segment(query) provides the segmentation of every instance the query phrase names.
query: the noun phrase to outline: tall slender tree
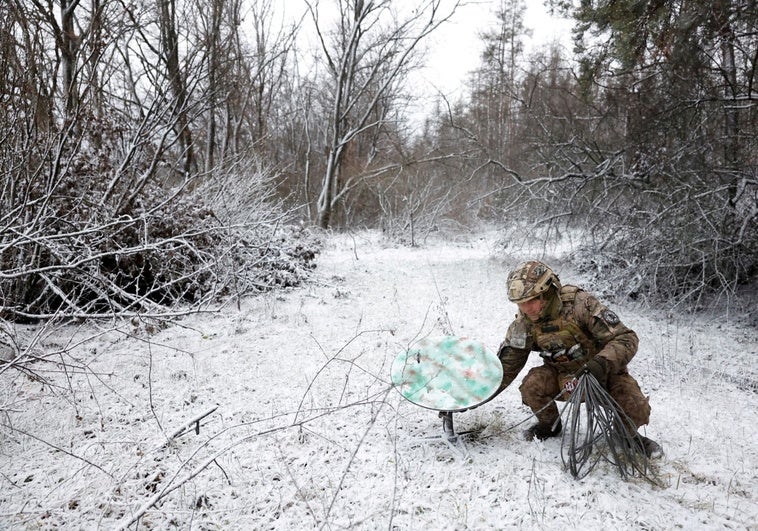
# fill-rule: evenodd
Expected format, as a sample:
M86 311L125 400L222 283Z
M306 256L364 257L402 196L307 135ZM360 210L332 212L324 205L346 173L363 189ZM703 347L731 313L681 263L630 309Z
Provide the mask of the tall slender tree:
M185 73L181 66L180 57L180 39L177 15L177 0L158 0L158 4L160 39L160 58L165 64L168 81L173 93L173 112L177 119L177 135L180 140L184 163L183 169L186 176L195 168L195 149L192 130L190 126L188 114L189 95Z
M309 11L321 44L321 58L328 74L328 114L325 125L326 157L317 205L317 224L324 228L329 227L335 207L351 188L351 175L343 175L345 159L351 143L366 135L374 135L392 119L390 111L397 102L397 96L406 70L414 58L420 43L454 13L458 2L443 11L444 0L424 0L400 12L394 9L395 4L389 0L337 0L338 16L335 27L329 28L321 20L321 11L317 2L308 1ZM364 161L370 161L373 153L369 149L364 155Z
M481 66L475 71L472 94L472 105L474 112L482 113L476 121L485 126L481 136L492 156L504 160L508 158L508 148L513 146L515 140L520 72L524 49L524 38L530 33L524 25L524 15L526 8L525 0L501 0L495 11L495 23L480 35L485 47L481 57Z
M606 210L605 222L618 215L618 223L637 226L617 231L603 243L633 261L641 255L652 261L644 283L667 295L696 300L706 291L716 289L728 294L758 271L758 216L755 154L758 150L758 107L755 86L758 63L758 11L753 0L718 0L713 2L620 0L612 2L598 1L552 2L576 18L575 41L581 66L580 77L586 97L603 114L597 117L595 167L604 169L603 188L620 187L615 211ZM659 233L652 240L644 230L654 226ZM677 242L673 249L660 241Z

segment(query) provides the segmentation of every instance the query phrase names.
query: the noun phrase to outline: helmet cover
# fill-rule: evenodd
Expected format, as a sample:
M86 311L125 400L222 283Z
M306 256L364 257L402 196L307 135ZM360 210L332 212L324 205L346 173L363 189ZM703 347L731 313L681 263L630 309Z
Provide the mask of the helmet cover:
M549 266L540 261L533 260L522 263L509 274L507 281L508 299L515 303L521 303L537 297L546 292L552 285L560 289L559 279Z

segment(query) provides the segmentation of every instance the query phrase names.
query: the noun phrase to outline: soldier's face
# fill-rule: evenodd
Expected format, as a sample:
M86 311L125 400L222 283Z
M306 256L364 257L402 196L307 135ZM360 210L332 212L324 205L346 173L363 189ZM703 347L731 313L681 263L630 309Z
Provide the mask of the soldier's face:
M517 304L519 310L525 314L530 320L534 321L538 320L538 319L543 307L543 300L541 296L534 298Z

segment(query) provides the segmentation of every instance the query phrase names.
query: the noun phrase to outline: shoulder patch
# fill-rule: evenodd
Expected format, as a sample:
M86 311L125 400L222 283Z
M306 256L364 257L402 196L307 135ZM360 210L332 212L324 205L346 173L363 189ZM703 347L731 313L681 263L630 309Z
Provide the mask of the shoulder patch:
M614 326L620 323L619 317L612 311L606 308L602 313L602 317L609 325Z
M527 340L528 332L525 325L522 320L518 319L513 322L509 328L506 338L506 343L513 348L524 349L527 347Z

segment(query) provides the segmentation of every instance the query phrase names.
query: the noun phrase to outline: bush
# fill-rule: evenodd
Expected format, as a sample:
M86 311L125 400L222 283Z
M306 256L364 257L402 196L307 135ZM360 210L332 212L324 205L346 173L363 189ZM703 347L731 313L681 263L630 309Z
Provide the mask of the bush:
M267 196L266 174L259 172L229 175L210 184L187 180L170 188L153 177L137 188L134 179L112 180L102 178L114 172L108 163L96 157L83 157L81 150L71 156L63 174L57 179L39 179L39 173L13 175L13 185L3 188L3 203L18 205L3 220L5 225L0 236L0 290L3 300L0 317L15 321L58 316L80 317L161 312L161 308L182 304L192 307L212 302L221 297L300 284L312 267L319 243L305 231L283 228L284 212ZM246 198L247 213L241 221L238 210L220 208L218 189L225 194ZM52 173L54 165L50 161L39 166Z

